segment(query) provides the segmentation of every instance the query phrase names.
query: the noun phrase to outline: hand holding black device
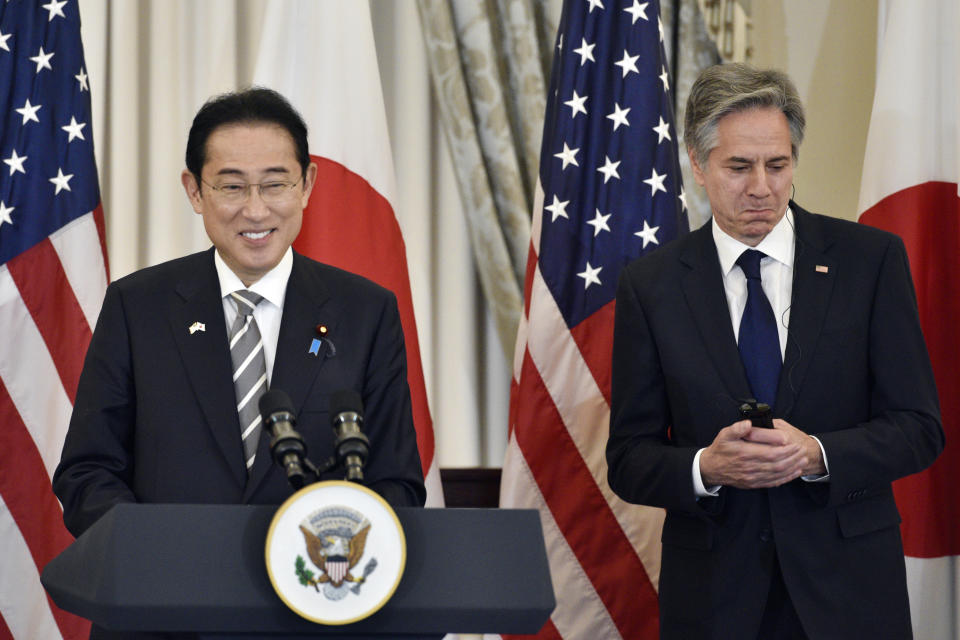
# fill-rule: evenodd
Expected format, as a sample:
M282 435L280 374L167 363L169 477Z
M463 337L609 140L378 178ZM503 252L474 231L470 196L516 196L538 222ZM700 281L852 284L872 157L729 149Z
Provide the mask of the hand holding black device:
M739 411L742 418L751 420L752 426L763 428L773 428L771 407L768 404L759 402L752 398L745 400L740 406Z

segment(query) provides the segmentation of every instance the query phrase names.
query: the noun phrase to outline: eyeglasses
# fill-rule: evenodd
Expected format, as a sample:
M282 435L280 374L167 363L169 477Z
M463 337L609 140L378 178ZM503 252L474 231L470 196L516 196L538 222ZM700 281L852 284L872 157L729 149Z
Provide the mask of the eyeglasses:
M267 204L282 202L294 196L294 189L301 181L303 176L294 182L274 180L261 183L229 182L213 185L201 179L201 182L211 188L215 193L218 200L231 204L241 204L247 202L250 196L252 188L256 187L262 200Z

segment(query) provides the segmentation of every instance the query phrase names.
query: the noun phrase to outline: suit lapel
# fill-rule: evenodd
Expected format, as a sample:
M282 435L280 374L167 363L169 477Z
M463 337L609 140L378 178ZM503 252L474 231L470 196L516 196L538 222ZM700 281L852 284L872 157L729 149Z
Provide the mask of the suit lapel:
M211 250L197 256L197 262L191 262L185 274L175 286L169 313L171 328L188 377L207 423L239 486L243 486L246 481L235 396L222 302L219 295L220 289ZM200 322L205 329L189 330Z
M319 339L318 325L326 326L329 336L335 336L340 314L335 311L327 288L315 269L308 268L303 257L294 252L294 262L287 288L271 380L271 389L283 390L290 397L295 414L300 415L305 402L321 367L327 358L335 356L335 344L324 338L316 354L310 352L313 339ZM265 430L261 436L257 454L244 497L250 496L264 479L274 463L269 450L270 435Z
M699 330L703 345L729 394L737 400L751 395L733 332L717 252L712 236L712 220L693 233L695 237L681 256L680 261L690 269L682 278L681 286L690 312Z
M783 369L779 383L776 406L778 415L788 418L796 400L796 396L811 360L826 317L838 267L837 261L826 254L829 243L823 236L816 218L791 201L790 206L794 213L796 244L788 337Z

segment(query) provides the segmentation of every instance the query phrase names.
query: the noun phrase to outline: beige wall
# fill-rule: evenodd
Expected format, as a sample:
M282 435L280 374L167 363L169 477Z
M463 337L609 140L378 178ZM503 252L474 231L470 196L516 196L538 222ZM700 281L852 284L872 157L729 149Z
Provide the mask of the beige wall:
M807 128L794 181L797 202L809 210L855 220L866 138L875 84L877 13L877 0L752 0L753 23L754 66L783 69L793 78L807 110Z

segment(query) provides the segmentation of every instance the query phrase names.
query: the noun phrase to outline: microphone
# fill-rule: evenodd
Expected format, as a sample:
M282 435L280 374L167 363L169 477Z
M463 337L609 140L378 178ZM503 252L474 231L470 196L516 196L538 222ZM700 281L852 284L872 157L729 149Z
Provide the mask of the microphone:
M369 451L369 440L361 430L363 419L362 399L357 392L350 390L342 390L332 394L330 401L330 411L335 439L334 446L337 460L344 464L347 481L363 482L363 470Z
M269 390L260 397L259 408L264 427L271 433L270 451L277 464L284 468L289 482L296 489L302 488L305 483L304 462L306 458L306 444L301 435L294 429L296 422L291 400L285 392L278 390Z

